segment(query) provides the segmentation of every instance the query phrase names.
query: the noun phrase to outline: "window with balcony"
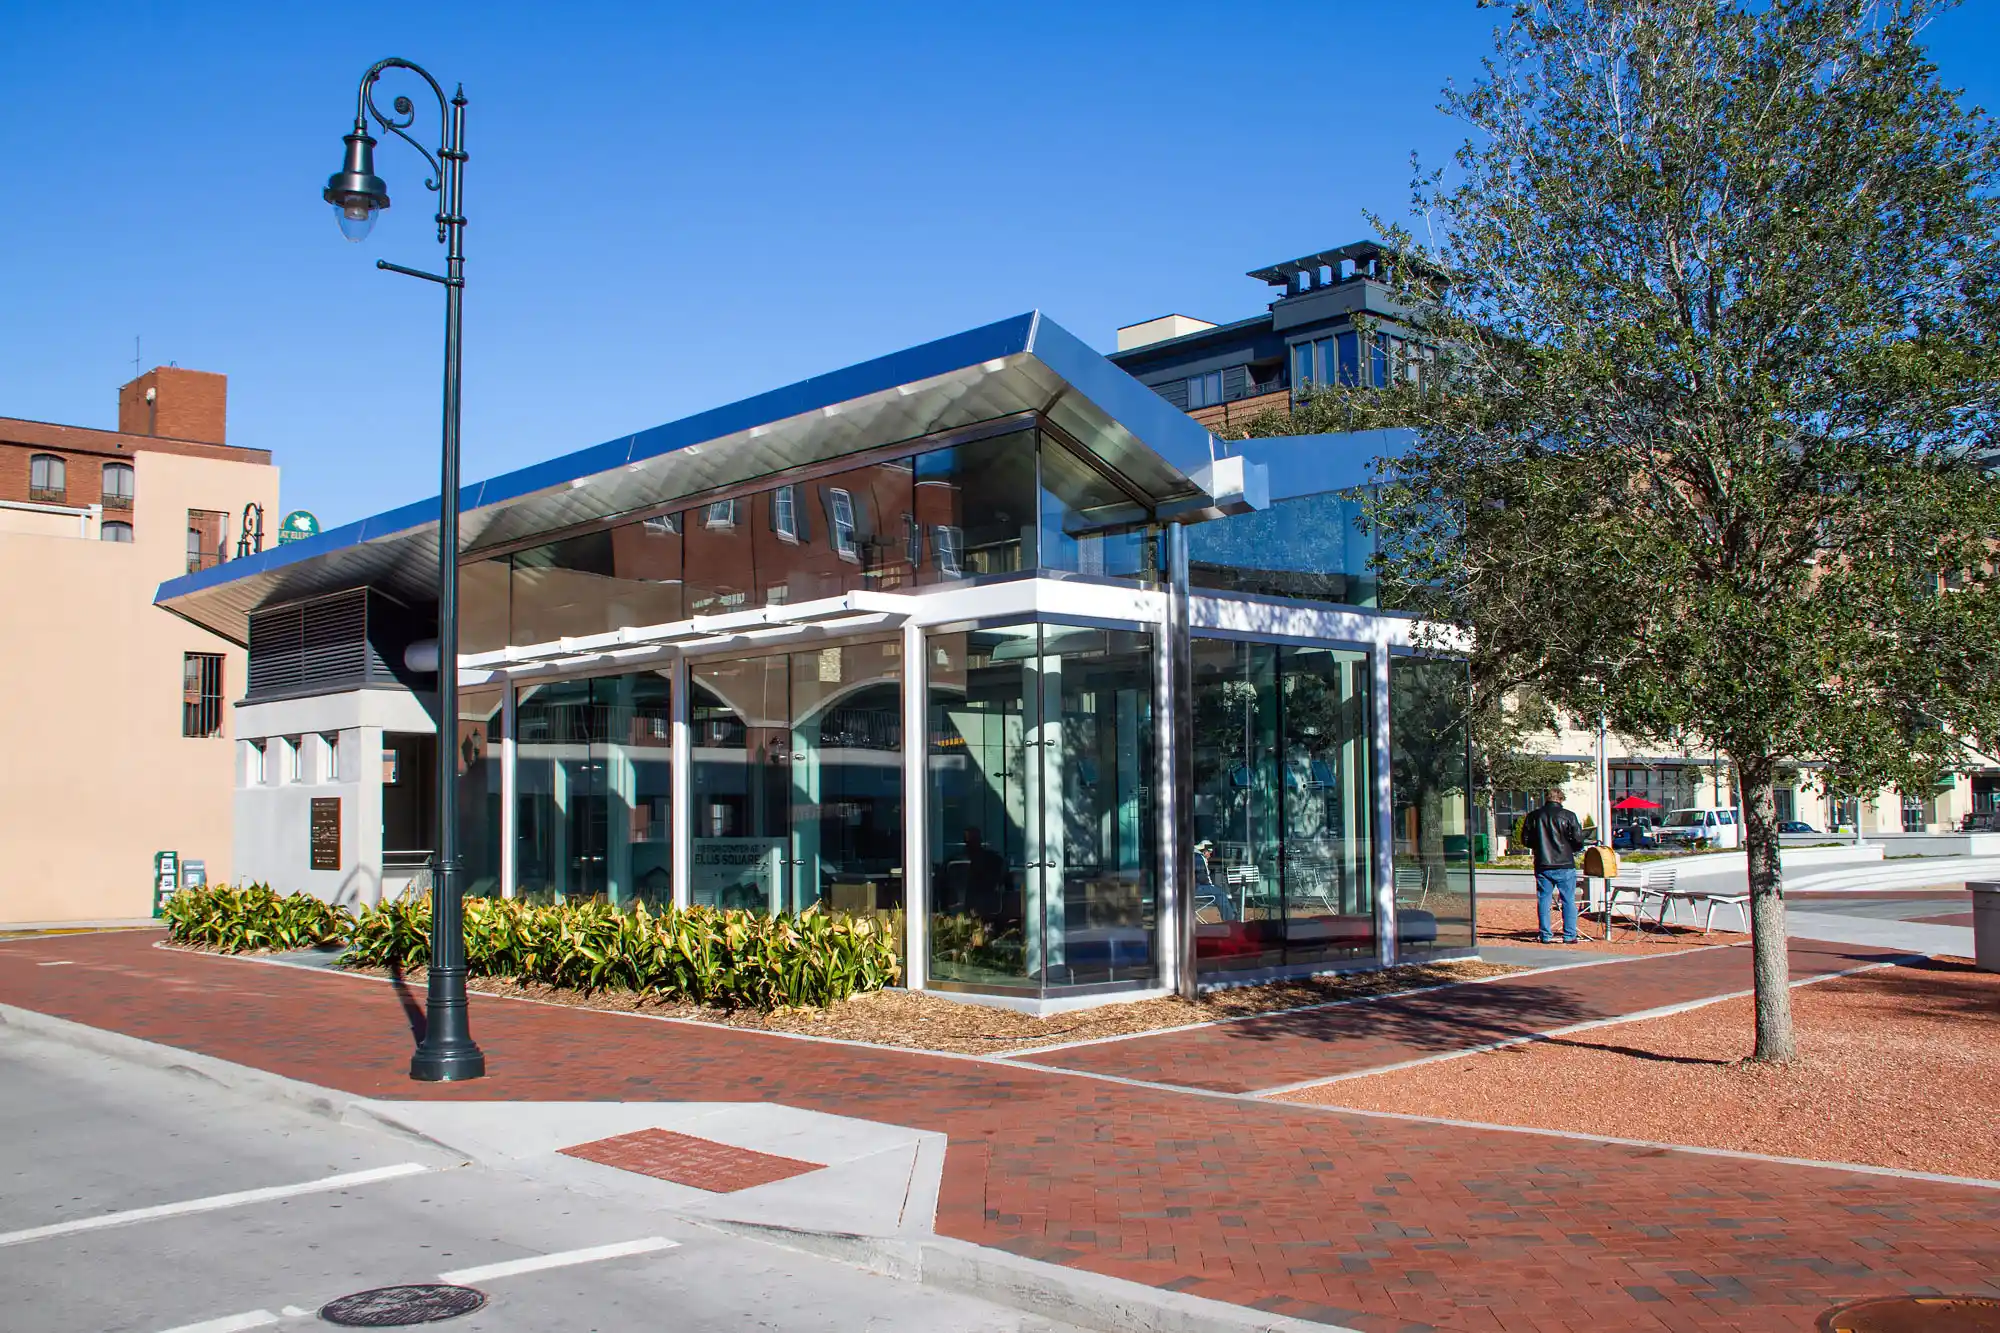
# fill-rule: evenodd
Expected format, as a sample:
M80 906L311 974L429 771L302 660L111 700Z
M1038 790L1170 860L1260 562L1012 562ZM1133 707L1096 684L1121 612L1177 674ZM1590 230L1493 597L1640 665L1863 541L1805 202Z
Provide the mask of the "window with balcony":
M61 457L47 454L36 454L31 457L29 499L33 502L61 504L66 503L66 462Z
M132 507L134 491L134 468L129 464L113 462L102 466L102 506L108 510L128 510Z
M226 560L226 531L228 515L219 511L191 509L187 511L187 572L192 573L210 568Z

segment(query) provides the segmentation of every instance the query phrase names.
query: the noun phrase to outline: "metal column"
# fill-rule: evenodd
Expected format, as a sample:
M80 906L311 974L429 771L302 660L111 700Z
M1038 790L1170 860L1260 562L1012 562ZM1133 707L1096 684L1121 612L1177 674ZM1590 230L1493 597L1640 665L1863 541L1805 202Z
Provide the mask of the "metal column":
M501 716L502 726L500 762L499 863L500 892L503 899L513 899L516 894L516 875L515 856L517 836L518 800L516 760L517 752L517 695L513 680L507 679L502 682Z
M906 932L904 986L918 991L926 987L928 952L927 926L930 907L927 792L927 758L928 754L926 638L920 626L907 623L903 626L902 769L904 792L904 867L903 882Z
M1168 934L1162 952L1166 981L1181 995L1192 1000L1197 992L1193 842L1188 826L1193 810L1191 660L1191 635L1189 601L1189 551L1185 527L1175 523L1167 528L1169 583L1159 685L1159 723L1156 728L1159 757L1159 820L1163 874L1160 920Z
M671 667L670 682L671 752L670 799L670 827L673 903L678 908L687 908L691 902L693 854L693 773L689 689L690 674L685 658L676 657Z
M1370 656L1372 671L1371 712L1374 734L1375 829L1376 919L1378 934L1378 960L1384 967L1396 963L1398 950L1394 876L1394 847L1396 832L1394 820L1392 745L1390 718L1390 646L1379 633Z

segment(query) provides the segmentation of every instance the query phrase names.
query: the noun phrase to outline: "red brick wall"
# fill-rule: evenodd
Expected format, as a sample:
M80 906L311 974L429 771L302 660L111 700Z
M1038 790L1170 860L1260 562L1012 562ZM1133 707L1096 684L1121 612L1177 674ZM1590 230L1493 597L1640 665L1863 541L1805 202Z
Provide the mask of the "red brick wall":
M158 367L122 386L119 391L119 431L123 433L222 444L226 443L226 414L227 376L221 374L170 367ZM146 391L154 390L154 402L146 402Z

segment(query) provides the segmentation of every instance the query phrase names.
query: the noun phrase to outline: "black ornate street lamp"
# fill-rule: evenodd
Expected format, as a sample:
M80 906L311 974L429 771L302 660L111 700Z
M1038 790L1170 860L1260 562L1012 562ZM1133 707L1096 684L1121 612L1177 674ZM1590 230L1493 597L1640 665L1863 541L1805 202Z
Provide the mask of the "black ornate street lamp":
M433 859L432 930L425 1033L411 1060L411 1078L426 1081L458 1081L484 1076L484 1055L471 1038L467 1011L461 885L457 846L457 624L461 334L464 216L462 202L465 97L461 86L448 101L437 81L421 67L398 57L372 65L360 83L353 131L347 135L344 168L329 179L323 197L334 207L343 236L358 242L370 232L377 214L390 206L386 183L375 174L369 119L417 148L433 169L425 186L440 195L436 219L439 243L447 245L447 267L442 276L378 260L376 267L438 283L445 288L446 310L437 652L438 696L437 841ZM408 69L428 83L438 102L444 146L434 154L406 132L417 117L409 97L395 97L392 116L385 116L373 102L375 86L384 69Z

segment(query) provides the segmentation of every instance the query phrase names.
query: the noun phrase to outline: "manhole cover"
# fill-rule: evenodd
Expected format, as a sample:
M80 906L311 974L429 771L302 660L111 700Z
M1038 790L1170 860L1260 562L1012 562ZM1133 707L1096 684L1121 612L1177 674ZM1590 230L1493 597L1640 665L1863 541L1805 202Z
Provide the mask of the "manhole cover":
M1839 1307L1820 1316L1817 1326L1821 1333L2000 1333L2000 1300L1982 1297L1895 1297L1870 1299Z
M319 1309L319 1318L337 1326L374 1328L410 1326L446 1320L476 1311L488 1303L486 1294L471 1287L441 1284L416 1284L372 1289L337 1298Z

